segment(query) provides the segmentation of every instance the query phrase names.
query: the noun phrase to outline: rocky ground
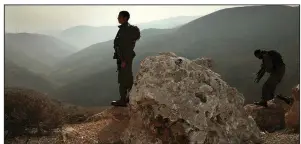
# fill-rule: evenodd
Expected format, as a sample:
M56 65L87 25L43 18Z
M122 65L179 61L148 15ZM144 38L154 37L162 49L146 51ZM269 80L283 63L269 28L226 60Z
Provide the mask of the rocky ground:
M12 140L8 140L4 143L18 144L22 143L33 144L54 144L52 143L61 144L85 144L120 143L120 136L124 130L128 125L129 121L128 112L128 108L116 108L112 107L114 108L109 108L98 114L90 118L86 122L79 124L65 125L62 129L55 132L50 136L36 137L32 137L29 139L26 137L19 137Z
M268 133L267 133L262 136L264 143L262 144L299 144L300 140L300 134L294 133L288 133L284 131L278 131L280 132Z
M28 140L28 144L54 144L52 143L61 144L72 144L77 143L88 144L117 143L115 144L121 143L119 137L125 128L128 124L129 118L127 114L128 108L108 108L108 109L99 114L92 117L85 123L80 124L68 125L64 126L63 130L59 131L55 134L51 136L46 136L38 138L33 137ZM290 133L286 131L282 130L283 131L279 131L271 133L266 132L261 134L263 140L263 144L298 144L300 140L300 135L295 133ZM19 137L12 141L7 141L4 143L18 144L26 142L27 138L23 137Z

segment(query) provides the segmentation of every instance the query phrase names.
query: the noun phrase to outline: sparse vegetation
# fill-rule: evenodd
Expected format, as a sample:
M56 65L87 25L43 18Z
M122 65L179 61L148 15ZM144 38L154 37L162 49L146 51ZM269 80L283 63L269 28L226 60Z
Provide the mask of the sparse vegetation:
M63 122L63 112L61 107L52 101L43 94L33 90L14 88L5 88L4 102L5 104L5 128L10 136L15 136L32 133L37 134L42 134L44 131L48 132L54 129L62 126ZM34 132L35 128L38 131Z
M7 136L12 137L23 135L29 135L33 134L42 135L53 131L54 129L61 128L63 124L73 124L85 122L87 119L97 113L101 112L104 108L95 107L91 108L88 108L65 104L59 101L50 98L42 93L33 90L27 89L13 88L5 88L5 128L8 132Z

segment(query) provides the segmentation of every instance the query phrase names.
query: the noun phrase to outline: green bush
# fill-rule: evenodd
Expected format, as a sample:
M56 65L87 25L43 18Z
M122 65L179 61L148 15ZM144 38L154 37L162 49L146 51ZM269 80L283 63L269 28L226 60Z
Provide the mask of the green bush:
M5 116L5 128L11 136L16 136L28 133L30 132L40 134L45 131L48 132L56 128L60 128L63 123L63 112L62 108L60 104L50 99L42 93L37 92L33 90L16 88L5 88L4 102L5 108L4 106ZM36 132L32 131L36 128Z

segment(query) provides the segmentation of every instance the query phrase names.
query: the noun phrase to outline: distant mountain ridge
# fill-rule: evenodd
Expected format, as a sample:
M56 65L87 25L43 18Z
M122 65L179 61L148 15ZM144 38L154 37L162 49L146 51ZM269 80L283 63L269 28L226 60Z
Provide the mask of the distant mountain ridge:
M77 47L80 48L84 48L100 42L111 40L114 38L118 30L117 24L116 26L103 26L99 27L87 26L83 25L81 26L77 26L69 28L61 32L61 34L57 36L59 38L68 43L72 44ZM137 24L137 25L140 29L140 30L152 28L163 29L168 29L173 28L177 26L180 26L193 20L201 16L177 16L179 17L175 17L159 20L153 21L145 23Z
M299 31L300 30L299 23L299 7L277 6L250 6L248 7L231 8L218 11L192 21L176 29L169 31L156 31L157 35L151 35L147 38L141 37L141 39L136 45L135 50L137 55L134 61L133 68L135 72L139 67L139 62L147 56L155 54L159 52L170 51L174 52L178 55L193 59L199 57L209 57L213 59L214 63L213 69L221 74L222 78L245 95L247 103L260 99L261 84L257 84L253 83L255 77L254 73L256 73L260 65L260 61L253 56L254 49L274 49L278 51L282 54L287 67L286 75L281 85L279 85L278 90L285 95L289 95L291 87L297 84L300 70L299 65L300 52ZM99 101L104 97L111 97L118 98L118 96L114 96L107 94L101 95L100 91L107 91L109 86L118 90L116 86L116 81L102 81L101 76L96 76L96 73L106 72L101 75L107 75L116 76L114 67L116 67L115 62L112 58L113 52L112 45L112 41L95 44L71 56L64 60L66 63L60 66L56 71L51 74L55 79L68 78L65 79L67 90L60 89L64 94L58 97L70 96L75 97L83 97L82 91L85 91L87 95L98 97L100 94ZM73 67L73 74L68 76L63 72L66 67ZM84 80L86 78L93 79L93 76L97 82L90 83ZM99 84L98 91L91 90ZM155 32L150 29L147 33ZM100 87L105 83L106 87ZM84 101L82 104L87 105ZM78 101L75 103L82 103Z
M21 33L14 34L10 33L5 33L5 58L6 58L23 67L25 67L32 71L37 72L45 72L50 71L50 67L54 66L58 62L61 60L77 51L77 49L69 44L65 43L58 39L53 37L39 34Z
M64 65L69 60L68 56L74 57L71 55L78 51L78 47L74 47L63 41L55 37L58 31L53 30L48 32L52 33L53 36L43 34L31 33L5 33L5 65L6 71L5 77L6 79L5 84L9 86L16 87L14 86L34 89L43 92L51 92L55 91L54 87L62 86L60 82L71 77L67 76L62 77L59 79L51 79L54 77L48 75L53 71L57 69L54 68L58 65ZM61 73L62 73L76 77L83 78L81 75L85 75L88 69L80 68L73 69L76 65L70 66L69 68L67 64L65 68ZM81 34L85 33L89 35L96 32L94 30L99 27L79 26L76 28L82 30L78 32L82 33ZM104 70L108 67L113 67L114 63L106 63L104 58L98 71L90 71L91 74L97 73L102 70ZM79 60L77 65L81 65L88 66L94 65L98 60L96 62L95 60L89 61L85 61ZM175 25L180 22L181 24L181 17L179 17L179 21L174 21L170 23L165 23L160 26L166 26L174 24ZM73 28L64 31L62 35L69 32L73 35L78 36L76 33L72 34ZM108 28L113 28L111 27L103 27L99 30L108 34L111 33L105 30ZM158 32L165 31L157 29L155 33L151 32L148 36L150 37L154 35ZM194 17L184 17L184 21ZM149 23L144 23L145 27L152 25ZM155 24L160 24L161 20L157 20ZM84 54L83 57L88 56L87 60L90 54ZM81 42L86 37L80 37ZM115 32L111 32L115 37ZM114 28L118 28L115 25ZM155 25L158 27L160 25ZM98 53L94 53L98 55Z

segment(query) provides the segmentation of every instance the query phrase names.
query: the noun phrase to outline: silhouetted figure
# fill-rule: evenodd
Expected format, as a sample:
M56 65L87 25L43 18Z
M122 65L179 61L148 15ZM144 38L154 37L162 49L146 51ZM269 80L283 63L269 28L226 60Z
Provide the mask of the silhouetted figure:
M258 72L255 81L257 84L267 71L270 75L266 82L264 84L262 88L262 94L261 101L257 102L254 103L254 104L263 106L267 107L267 101L272 99L274 98L274 94L277 84L280 83L285 73L285 65L282 59L282 56L277 52L273 50L272 51L256 50L254 53L254 54L257 58L262 60L261 68Z
M114 40L114 46L115 52L113 58L113 59L117 59L118 80L119 86L120 99L117 101L113 101L111 104L115 106L126 106L129 101L128 94L132 87L133 83L132 63L135 56L134 48L135 46L136 41L139 40L140 36L140 31L138 27L129 24L128 21L130 17L130 14L126 11L121 11L118 16L118 22L122 25L118 26L119 30Z

